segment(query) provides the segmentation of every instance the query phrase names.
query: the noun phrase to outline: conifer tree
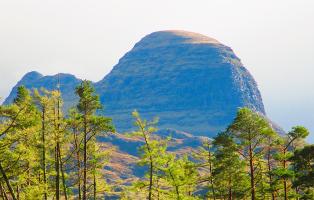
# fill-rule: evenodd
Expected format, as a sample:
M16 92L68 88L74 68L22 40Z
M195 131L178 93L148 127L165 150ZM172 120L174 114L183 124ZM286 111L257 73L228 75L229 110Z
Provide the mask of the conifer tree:
M274 133L274 134L268 136L266 140L264 145L265 149L265 153L264 157L266 164L266 175L268 178L267 185L267 189L271 195L271 199L274 200L276 199L276 194L277 192L280 188L278 181L274 176L274 170L275 172L277 165L278 167L278 163L276 159L276 155L279 151L281 138L278 134Z
M69 117L67 120L67 128L69 132L71 135L69 140L70 144L70 163L74 163L68 167L72 168L71 175L72 179L71 182L73 186L77 187L73 189L77 191L78 195L78 199L81 200L82 198L82 161L83 163L82 156L82 146L83 136L82 132L79 131L82 130L82 125L81 116L76 109L70 109L69 112Z
M42 96L40 93L36 88L34 91L34 96L36 105L41 117L41 129L40 133L41 137L41 149L42 147L41 159L42 179L44 187L44 199L47 200L48 196L47 173L47 158L46 160L47 154L47 142L48 132L51 131L50 127L50 121L52 113L52 109L53 103L51 99L51 93L48 91L42 88L41 90ZM50 139L49 137L48 140Z
M287 134L285 138L283 138L282 144L280 150L276 156L276 158L280 163L281 161L281 166L277 167L277 168L274 172L277 177L282 180L283 184L283 197L285 200L289 199L290 193L293 195L293 191L289 191L292 185L292 180L294 176L294 170L292 165L291 167L289 160L293 155L293 151L297 148L296 143L297 143L301 141L309 135L309 131L304 127L300 126L296 126L291 128L293 129Z
M247 195L246 191L248 190L249 180L246 173L245 168L245 163L240 157L238 150L238 145L234 142L233 136L226 132L224 132L217 135L214 139L213 143L215 150L215 154L213 174L215 178L215 185L219 193L218 198L226 198L230 200L237 198L238 199L244 199Z
M102 133L113 132L114 128L111 122L111 119L106 117L94 115L96 111L102 108L99 100L99 96L95 94L95 90L94 89L89 81L82 81L80 85L76 89L76 93L79 97L79 102L77 108L80 114L82 119L83 145L83 184L82 199L85 200L87 199L87 188L88 182L87 178L88 174L87 175L88 169L88 157L91 152L88 152L88 146L91 142L93 140Z
M228 127L228 131L230 131L233 135L238 144L239 149L238 151L241 156L246 160L249 166L250 183L251 197L252 200L256 200L256 181L257 175L261 169L258 164L260 156L264 152L264 148L262 144L266 141L267 137L268 137L274 133L271 128L267 120L262 117L258 114L248 108L242 108L238 110L237 115L232 124Z
M183 200L196 199L194 192L196 187L197 181L197 175L195 163L189 160L188 156L186 154L181 158L177 158L177 156L173 154L168 153L165 165L161 168L165 177L161 177L166 180L166 185L171 187L170 191L166 194L167 199L172 199Z
M314 199L314 145L308 145L301 149L297 149L294 153L294 154L290 159L294 166L296 171L295 178L293 182L293 186L294 188L298 188L298 194L301 198L302 199Z
M203 183L207 183L205 187L206 187L206 190L209 190L206 195L207 198L211 198L215 200L216 200L216 194L214 185L215 179L213 175L213 170L214 168L213 163L215 158L214 157L214 152L212 146L212 142L209 138L205 138L203 142L202 146L198 148L199 149L195 152L193 157L200 163L197 163L197 167L199 174L198 186L199 185L203 185Z
M56 200L59 200L60 198L60 141L62 136L61 127L60 127L62 122L61 121L61 105L60 95L59 91L54 91L52 92L53 104L53 114L54 134L54 138L53 136L54 142L54 153L55 173L55 196Z
M157 192L157 197L159 193L159 186L158 182L159 177L157 176L161 163L159 163L165 161L160 157L165 155L167 146L164 141L159 141L153 138L152 134L157 131L156 125L158 121L157 117L151 121L143 120L137 111L134 111L132 114L135 120L134 125L139 129L132 132L131 135L136 137L141 137L144 141L144 145L140 147L140 160L139 165L146 166L148 167L148 174L147 172L148 180L148 193L146 197L147 199L152 200L153 198L154 192ZM146 187L146 182L140 182L136 184L140 187Z
M9 192L6 195L6 191L4 188L4 184L1 184L2 193L10 199L16 200L20 195L20 191L21 187L26 187L30 186L32 175L36 171L36 159L32 159L33 157L34 144L36 136L36 129L34 129L38 121L36 110L28 90L24 86L20 86L17 91L17 95L12 105L8 105L0 106L0 153L1 157L0 162L0 173ZM13 185L10 179L14 179L14 183ZM14 189L16 186L16 192ZM33 164L32 161L35 161Z
M60 189L61 191L60 183L62 182L64 198L67 199L67 189L65 177L65 172L64 168L66 165L62 158L63 158L62 153L67 154L67 148L66 141L67 137L65 129L65 121L62 115L62 102L61 95L60 91L55 90L51 91L48 91L42 88L40 92L36 90L34 92L36 103L41 116L41 135L42 161L43 181L45 189L44 194L44 199L48 198L49 184L47 181L52 174L54 177L54 181L53 185L50 185L50 188L54 190L54 195L56 199L61 199ZM50 171L48 174L47 169L49 166ZM54 168L50 167L53 163Z

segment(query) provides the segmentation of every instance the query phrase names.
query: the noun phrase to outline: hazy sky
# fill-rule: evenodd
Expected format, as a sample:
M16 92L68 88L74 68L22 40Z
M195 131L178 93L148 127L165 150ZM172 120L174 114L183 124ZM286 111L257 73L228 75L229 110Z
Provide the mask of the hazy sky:
M47 75L62 72L74 73L77 77L97 81L105 76L125 53L132 48L135 43L147 34L158 30L177 29L198 32L213 37L232 48L253 75L258 83L261 91L268 116L287 130L294 125L304 125L312 131L311 142L314 142L314 0L308 0L167 0L91 0L87 1L79 0L19 0L0 0L0 97L6 97L14 85L26 72L35 70Z

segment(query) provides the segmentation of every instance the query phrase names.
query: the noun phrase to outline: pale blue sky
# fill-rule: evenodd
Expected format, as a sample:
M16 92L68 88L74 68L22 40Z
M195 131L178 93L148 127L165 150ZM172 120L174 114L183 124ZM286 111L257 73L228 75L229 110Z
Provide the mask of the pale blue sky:
M28 71L35 70L45 74L54 74L60 72L68 72L74 74L78 77L97 81L104 77L123 54L130 50L135 43L145 35L158 30L177 29L198 32L213 37L232 48L253 75L258 83L261 91L268 116L287 130L294 125L304 125L312 131L311 142L314 142L314 0L306 0L188 0L92 0L88 1L78 0L51 0L0 0L0 97L6 97L13 86Z

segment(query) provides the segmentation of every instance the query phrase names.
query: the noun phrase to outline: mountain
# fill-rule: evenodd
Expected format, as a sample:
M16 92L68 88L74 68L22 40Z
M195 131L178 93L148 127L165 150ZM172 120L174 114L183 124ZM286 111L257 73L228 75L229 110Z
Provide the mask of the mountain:
M183 31L160 31L148 35L139 41L132 50L125 54L109 74L102 80L94 85L100 94L101 100L106 105L105 114L113 118L118 130L125 131L131 127L131 118L130 113L136 108L144 118L150 118L154 116L160 117L159 128L171 128L199 135L212 137L227 126L235 116L236 112L239 107L247 106L265 115L265 113L261 95L253 78L246 68L242 65L240 60L230 48L213 39L200 34Z
M150 118L157 115L160 119L159 128L164 129L170 128L193 134L212 137L225 128L233 119L239 107L247 106L261 114L265 115L262 99L256 83L252 76L231 49L212 38L196 33L184 31L160 31L149 34L142 39L128 52L120 59L118 63L104 79L94 84L106 109L101 113L111 117L119 133L132 129L131 112L136 108L144 118ZM74 95L74 88L81 81L70 74L61 74L53 76L44 76L36 72L32 72L25 75L13 89L5 103L11 102L16 94L16 87L23 84L28 88L44 87L48 89L55 88L59 78L66 108L74 104L77 99Z
M82 80L77 78L73 75L69 74L61 73L51 76L44 76L36 71L32 71L24 75L20 81L14 86L9 95L6 99L5 98L4 104L8 104L12 102L15 98L18 86L24 85L27 88L31 90L37 88L37 89L44 88L48 90L52 90L57 89L57 86L59 82L60 84L60 88L62 95L62 96L64 103L64 107L67 109L73 106L74 106L78 99L75 94L75 88Z

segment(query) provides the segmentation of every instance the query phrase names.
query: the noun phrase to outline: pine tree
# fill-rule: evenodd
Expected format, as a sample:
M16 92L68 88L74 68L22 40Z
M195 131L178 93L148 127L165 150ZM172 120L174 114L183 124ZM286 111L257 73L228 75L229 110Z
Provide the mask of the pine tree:
M308 145L301 149L296 150L290 160L293 164L295 168L294 169L296 170L295 179L293 182L293 186L294 188L298 188L298 192L300 195L302 200L303 199L314 199L314 145Z
M294 126L296 127L292 127L292 129L286 136L283 140L282 143L280 150L276 156L276 158L280 163L281 161L281 166L277 168L274 172L277 177L282 180L283 184L283 198L286 200L288 199L290 195L293 195L293 191L290 191L290 187L292 186L292 180L295 172L294 171L293 166L290 165L289 160L293 155L293 151L297 148L296 143L297 143L301 141L308 136L309 132L308 131L305 127L299 126Z
M224 132L217 135L214 139L213 143L215 150L215 154L213 174L215 178L215 186L219 192L220 198L226 198L230 200L235 198L239 199L243 199L247 196L246 192L249 188L248 187L249 180L245 170L245 163L240 157L238 150L238 145L236 144L232 135L226 132Z
M171 188L166 194L167 199L172 199L183 200L196 199L194 192L196 187L197 181L197 175L195 163L189 160L188 156L186 155L181 158L177 158L175 154L168 153L165 164L162 168L163 176L162 178L166 180L166 186L170 186Z
M139 165L148 167L148 174L147 172L148 180L148 193L146 196L147 199L152 200L155 191L158 195L160 191L159 184L158 170L160 166L164 161L163 157L166 153L167 145L165 141L159 141L156 139L154 139L152 134L157 131L156 125L158 121L157 117L151 121L143 120L137 111L134 111L132 114L135 120L134 125L139 129L131 133L132 136L142 138L144 141L144 145L140 147L140 160ZM146 182L136 182L136 188L141 187L146 187Z
M258 164L259 158L264 151L264 146L262 145L266 140L268 136L274 133L271 128L267 120L262 117L258 114L248 108L242 108L238 110L237 115L232 124L228 127L228 131L232 133L239 146L239 151L238 151L241 155L247 162L249 166L250 183L251 191L251 199L254 200L256 199L256 182L257 174L261 169Z
M87 186L88 182L87 177L88 167L88 154L91 152L88 152L88 146L90 142L102 133L113 132L114 130L112 123L110 118L95 115L95 112L102 107L100 103L99 98L95 93L94 89L89 81L83 81L76 89L76 93L79 97L79 102L77 106L78 111L81 115L82 120L83 144L83 195L82 199L85 200L87 199Z
M47 158L46 158L48 153L47 150L47 136L49 141L50 138L51 140L51 123L53 102L51 96L51 92L48 91L42 88L41 91L42 95L37 89L34 92L35 102L37 106L38 111L40 112L41 120L41 145L40 145L42 149L41 158L41 167L43 176L42 179L44 187L44 199L47 200L48 196L48 192L47 173Z
M67 120L67 125L68 131L71 135L69 140L70 146L70 163L74 163L68 167L72 168L71 169L72 185L77 187L73 189L78 191L75 192L78 193L78 199L81 200L82 198L82 161L83 163L82 156L82 146L83 136L82 132L79 131L82 130L82 118L81 116L76 109L70 109L69 112L69 117Z
M212 147L212 142L209 138L205 138L203 142L202 146L197 149L193 156L196 161L198 161L196 164L199 176L199 180L197 181L198 185L203 185L204 182L206 184L205 189L205 190L209 190L206 195L207 198L216 200L216 194L214 185L215 179L213 175L213 170L214 168L213 163L215 158L214 157L214 151Z
M267 185L267 189L271 195L271 199L274 200L276 199L276 194L280 187L278 181L274 176L274 170L275 172L277 165L278 167L278 163L276 159L276 155L278 152L280 147L280 143L281 139L279 135L275 133L276 134L269 135L266 140L264 145L265 149L265 153L264 158L266 162L266 175L268 178Z
M34 180L32 176L36 171L37 163L36 156L34 151L36 142L36 126L38 121L38 116L34 105L33 105L31 97L28 90L21 85L18 89L17 95L12 105L5 106L0 106L0 149L1 158L0 163L0 172L9 192L7 195L3 184L1 184L2 193L10 199L17 199L20 195L20 190L30 186L30 181ZM12 183L10 179L14 179L14 185ZM34 185L38 186L37 181ZM15 187L17 191L13 191Z
M67 147L66 142L67 136L66 131L65 120L62 115L62 102L61 95L60 91L55 90L53 91L48 91L42 88L40 92L36 90L34 92L36 103L41 116L41 136L42 162L41 166L43 172L43 176L42 180L45 187L44 195L44 199L48 198L49 187L54 190L54 195L56 199L60 199L60 186L62 181L63 193L66 200L67 198L67 188L65 179L66 175L64 168L66 165L62 158L62 153L67 154ZM53 175L54 177L54 183L52 186L47 180ZM54 168L50 167L53 163ZM47 171L48 167L50 172Z

